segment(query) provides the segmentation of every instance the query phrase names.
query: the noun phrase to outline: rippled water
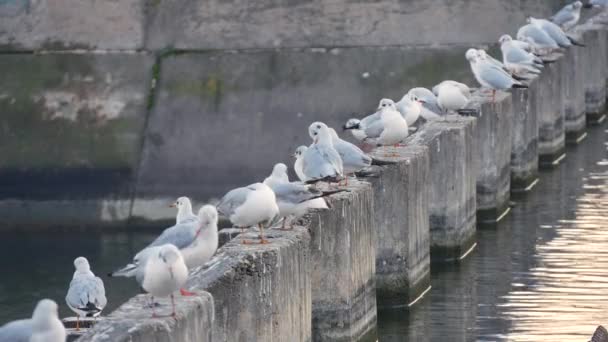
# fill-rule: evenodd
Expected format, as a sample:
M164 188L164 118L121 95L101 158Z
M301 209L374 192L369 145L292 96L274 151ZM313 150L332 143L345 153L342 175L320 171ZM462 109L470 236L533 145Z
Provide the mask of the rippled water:
M597 324L608 324L608 310L604 309L608 298L608 160L607 146L608 129L595 127L580 146L569 150L565 162L558 169L543 172L539 184L531 193L515 201L512 213L497 228L478 231L478 248L462 264L433 268L431 292L412 311L380 312L379 317L379 340L385 341L587 341ZM137 292L134 281L124 279L108 279L104 274L121 264L155 236L151 233L137 233L2 235L0 246L0 325L10 320L29 316L36 301L43 297L50 297L62 304L72 273L72 259L80 255L88 256L94 269L107 283L109 301L108 312ZM63 304L61 315L70 314Z
M379 316L379 341L587 341L598 324L608 324L608 311L605 304L608 300L608 161L607 144L608 129L595 127L581 145L568 151L567 159L558 169L542 172L539 184L531 193L515 201L512 213L497 228L478 231L478 248L469 258L459 265L433 269L431 293L410 312L382 312Z

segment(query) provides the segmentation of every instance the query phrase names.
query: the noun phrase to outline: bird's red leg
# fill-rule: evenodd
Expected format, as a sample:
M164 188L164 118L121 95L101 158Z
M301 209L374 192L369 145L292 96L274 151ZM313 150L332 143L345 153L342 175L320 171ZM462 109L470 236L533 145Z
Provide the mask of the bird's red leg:
M180 294L183 296L195 296L196 294L195 292L191 292L183 288L180 288Z
M263 224L259 223L258 226L260 230L260 236L259 234L260 240L260 244L267 244L268 242L264 237Z
M171 316L174 317L176 316L175 307L174 295L172 294L170 295L171 299L172 307L172 312Z
M77 318L76 331L80 331L79 324L79 315L77 315Z
M249 244L248 240L246 240L243 236L242 244ZM244 235L244 227L239 227L241 231L241 235Z

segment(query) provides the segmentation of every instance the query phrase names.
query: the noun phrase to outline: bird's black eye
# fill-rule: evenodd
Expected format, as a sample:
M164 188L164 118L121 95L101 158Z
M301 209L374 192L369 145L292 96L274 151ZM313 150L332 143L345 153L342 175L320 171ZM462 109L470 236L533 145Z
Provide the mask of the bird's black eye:
M317 125L317 129L320 129L322 127L319 125Z
M316 135L319 133L315 132L312 134L316 136Z

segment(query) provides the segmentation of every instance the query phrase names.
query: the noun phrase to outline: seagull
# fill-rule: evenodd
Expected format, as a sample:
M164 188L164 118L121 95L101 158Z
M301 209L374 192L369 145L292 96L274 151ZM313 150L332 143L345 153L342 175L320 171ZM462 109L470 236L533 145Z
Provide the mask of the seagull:
M31 319L24 319L10 322L0 327L0 341L15 342L65 342L67 336L64 326L58 316L58 305L52 300L46 299L39 301L34 311Z
M465 108L469 102L471 96L469 87L464 84L450 80L446 80L432 88L437 94L437 102L439 107L446 112L457 112Z
M297 182L290 182L287 173L287 166L282 163L277 163L273 168L271 175L264 180L264 184L268 185L272 189L275 194L280 216L284 219L281 227L283 230L288 216L292 216L299 217L305 214L308 210L317 208L324 209L328 208L326 201L321 197L336 191L325 193L308 185Z
M412 125L417 121L420 116L422 107L423 100L419 99L416 95L408 91L402 98L399 102L395 103L395 107L399 113L403 116L407 123L409 129Z
M548 20L544 19L539 19L532 17L528 17L527 22L539 28L547 33L560 47L564 48L568 48L572 46L571 38L569 38L563 30L559 26L552 22Z
M577 24L580 18L580 13L582 6L582 1L576 1L572 3L565 6L553 16L550 19L551 21L560 26L565 30L569 30Z
M294 164L294 170L300 181L305 182L306 182L307 178L304 174L303 172L302 165L302 156L304 153L308 148L307 146L303 145L302 145L297 148L296 149L293 155L295 159Z
M191 200L187 197L179 197L175 202L170 205L170 207L177 207L178 211L176 218L176 224L184 223L188 221L198 220L197 216L193 214Z
M74 260L75 271L65 299L69 308L77 314L77 321L76 330L79 330L79 319L82 317L96 317L100 315L107 303L103 281L91 271L89 263L87 259L83 257L79 257Z
M608 7L608 0L590 0L582 7L587 8L604 8Z
M331 181L336 181L342 178L343 174L343 162L338 152L335 148L332 139L329 127L323 123L318 122L311 125L315 127L312 133L309 125L309 131L313 139L313 143L302 153L302 171L305 178L305 182L313 182L326 180Z
M171 244L177 247L181 252L188 268L193 268L201 266L209 260L217 248L218 243L217 222L217 211L213 206L205 205L199 210L197 220L178 224L164 230L161 235L146 247L135 255L132 262L124 267L116 271L109 274L110 277L136 277L138 282L141 282L148 257L150 256L151 249L166 244ZM181 294L186 297L194 294L181 288Z
M514 74L524 75L529 73L537 75L540 74L539 68L544 68L542 60L532 54L527 52L519 47L518 45L513 43L511 36L507 35L502 35L499 40L501 44L501 50L504 64L509 71Z
M150 249L150 255L144 269L143 276L140 282L141 287L152 296L152 317L158 317L154 310L154 297L165 297L170 296L172 305L172 311L171 316L176 317L175 309L174 292L183 287L187 280L188 276L188 269L180 252L177 247L171 244L166 244L154 247Z
M422 116L425 120L430 121L436 120L445 114L438 104L436 95L430 90L426 88L422 87L417 87L409 90L408 93L413 95L420 100L422 106L421 107L420 116ZM409 121L408 124L409 127Z
M243 229L255 225L259 226L260 232L260 244L264 244L268 243L263 234L264 223L269 224L279 213L279 209L276 202L276 198L275 194L270 187L262 183L256 183L243 187L237 188L226 193L217 206L218 211L232 222L236 227ZM242 243L246 244L249 242L243 239Z
M401 114L396 109L394 101L387 99L381 99L378 109L380 117L379 120L366 120L367 118L357 122L350 120L345 124L344 129L357 129L362 130L365 135L364 141L368 141L378 146L396 145L405 139L409 135L407 122Z
M343 173L347 175L352 174L372 165L372 158L366 154L357 146L340 138L334 128L328 127L333 146L340 156L343 164ZM314 140L318 135L322 125L325 125L321 122L315 122L309 126L309 135Z
M512 88L526 88L529 87L513 79L506 71L487 61L480 58L476 49L468 49L465 56L469 62L473 73L476 79L481 85L481 86L492 90L492 101L495 102L495 94L496 90L504 90Z
M519 28L517 35L517 39L527 42L533 45L537 51L543 54L547 54L559 49L559 46L556 41L543 30L536 25L531 24L527 24Z

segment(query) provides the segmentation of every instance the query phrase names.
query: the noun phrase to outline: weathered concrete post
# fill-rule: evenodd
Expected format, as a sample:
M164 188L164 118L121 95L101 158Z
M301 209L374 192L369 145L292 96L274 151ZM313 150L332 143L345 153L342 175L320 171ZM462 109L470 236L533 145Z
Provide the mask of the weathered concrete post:
M373 191L370 183L349 180L348 193L341 193L330 196L331 210L322 210L305 216L310 220L309 227L311 235L312 283L312 328L314 341L356 341L360 339L375 336L376 315L375 268L376 242L376 229L373 211Z
M513 113L511 95L506 92L497 92L494 100L486 94L481 94L481 91L476 91L472 98L472 103L478 106L479 111L477 125L475 143L477 147L476 164L478 169L476 185L477 193L477 222L483 224L494 224L503 218L509 211L510 187L511 132Z
M563 108L565 121L566 142L570 144L577 144L585 138L586 134L586 124L584 68L582 64L585 60L585 47L572 46L570 49L566 50L563 59L562 72L565 91L563 102L564 106ZM572 34L577 41L582 41L582 37L574 32Z
M539 99L538 101L540 81L538 77L530 81L528 89L512 89L513 113L511 143L511 159L510 163L511 181L511 192L517 192L528 191L538 182L538 136L539 132L538 127Z
M164 316L157 318L151 318L150 301L148 295L139 295L132 298L106 317L102 319L92 328L76 341L83 342L112 342L119 341L142 342L162 342L166 341L185 342L195 341L210 342L218 340L214 333L213 325L214 325L215 310L213 297L207 292L202 291L191 297L176 296L176 318L171 317L171 303L169 299L154 298L160 305L156 310L159 316Z
M431 260L436 261L455 261L464 258L475 245L476 219L476 159L477 147L475 143L476 118L449 115L443 120L430 122L406 141L408 145L420 145L428 147L431 167L429 173L430 192L428 200L431 242Z
M586 46L585 49L584 78L587 124L594 124L600 123L605 120L606 94L606 70L605 66L606 54L606 31L603 25L595 23L589 19L585 24L578 26Z
M565 156L565 143L564 112L563 107L564 89L562 79L565 60L562 55L554 55L555 62L546 64L539 78L539 91L537 99L540 101L539 124L539 136L538 141L539 161L539 165L551 167L557 165Z
M365 179L372 183L374 194L374 225L376 232L376 289L378 306L382 307L409 306L430 287L429 212L429 189L432 182L429 176L429 162L428 149L423 146L408 146L404 148L395 149L399 156L396 164L378 167L379 174ZM382 158L382 153L374 153L373 157Z

